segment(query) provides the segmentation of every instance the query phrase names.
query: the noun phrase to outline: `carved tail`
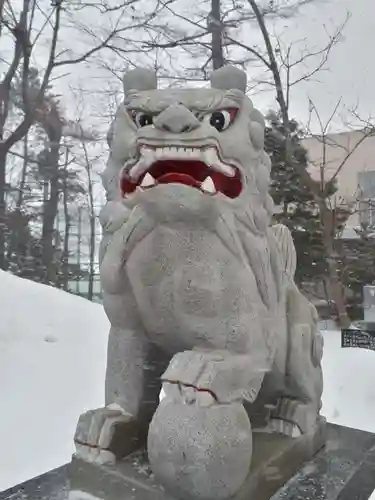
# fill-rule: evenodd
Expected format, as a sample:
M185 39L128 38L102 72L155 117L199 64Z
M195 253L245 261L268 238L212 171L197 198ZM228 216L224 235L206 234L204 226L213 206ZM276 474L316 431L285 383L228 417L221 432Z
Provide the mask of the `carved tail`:
M296 265L297 259L296 252L291 232L285 225L281 224L276 224L271 227L273 233L277 243L279 249L280 255L280 260L283 270L287 276L293 282L296 269Z

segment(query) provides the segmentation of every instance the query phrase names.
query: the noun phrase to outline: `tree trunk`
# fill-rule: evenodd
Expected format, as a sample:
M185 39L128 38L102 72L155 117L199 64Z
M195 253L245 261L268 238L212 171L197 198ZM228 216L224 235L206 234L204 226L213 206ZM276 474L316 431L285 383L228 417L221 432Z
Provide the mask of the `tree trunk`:
M346 310L346 300L344 287L341 281L340 273L338 267L337 253L335 249L335 242L334 213L326 205L325 200L321 200L320 207L323 235L323 242L325 254L325 262L327 263L328 271L328 276L326 280L330 301L334 304L339 325L342 328L349 328L351 322Z
M60 146L62 134L62 126L57 126L56 128L52 128L47 131L50 143L49 166L50 170L49 187L49 195L44 204L43 211L42 244L42 262L44 270L44 283L54 283L56 280L56 267L54 264L54 244L55 222L58 210L58 204L60 191L59 186L60 177L59 164L59 160Z
M21 215L21 211L22 207L26 180L28 164L28 135L27 133L23 139L23 164L22 168L21 179L16 202L16 209L15 207L16 216ZM10 234L10 239L7 250L6 257L5 268L8 269L14 252L16 251L18 254L18 248L19 244L18 240L19 232L17 227L12 226ZM17 217L14 219L17 220Z
M0 144L0 269L6 269L6 260L5 256L6 248L6 237L7 227L6 220L7 216L6 203L6 173L7 153L8 153L7 149Z
M221 15L221 0L211 0L211 9L210 18L209 24L212 35L211 47L212 55L212 62L214 70L218 69L224 66L225 62L223 51L222 36L222 31L223 29Z
M67 168L68 164L69 152L68 148L66 148L65 160L64 165L63 193L63 200L64 222L64 232L63 255L62 263L63 281L63 288L66 292L68 290L69 280L69 249L70 227L70 216L68 206L68 200L67 177Z
M89 273L88 294L88 298L91 302L93 300L94 290L95 264L96 236L96 218L95 213L94 202L93 183L91 173L89 157L87 147L84 141L82 141L82 146L84 154L85 160L85 166L87 175L88 185L88 192L89 212L90 226L89 249Z
M16 204L16 208L19 212L20 211L23 203L24 193L25 188L29 157L28 152L28 132L23 139L23 165L22 169L21 178Z
M95 216L94 209L91 205L90 210L90 240L89 263L89 273L88 294L88 298L91 302L93 300L94 292L95 264L95 257L96 235L96 230L95 223L96 221Z

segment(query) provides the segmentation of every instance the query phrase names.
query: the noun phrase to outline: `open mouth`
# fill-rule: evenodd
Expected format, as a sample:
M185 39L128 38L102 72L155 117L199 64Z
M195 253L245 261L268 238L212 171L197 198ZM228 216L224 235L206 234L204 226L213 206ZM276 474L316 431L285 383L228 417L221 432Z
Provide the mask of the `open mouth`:
M141 147L141 153L139 161L129 169L124 169L121 178L121 190L124 197L132 193L137 189L142 190L150 189L160 184L181 184L198 189L207 194L213 195L220 193L229 198L235 198L240 195L242 188L242 181L240 172L236 167L226 164L219 158L216 148L187 148L183 147L159 148L148 147Z

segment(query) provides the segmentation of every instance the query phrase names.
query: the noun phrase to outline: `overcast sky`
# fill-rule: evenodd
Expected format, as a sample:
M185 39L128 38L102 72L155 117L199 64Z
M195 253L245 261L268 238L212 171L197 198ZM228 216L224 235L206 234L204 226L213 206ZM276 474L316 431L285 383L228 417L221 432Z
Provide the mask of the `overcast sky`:
M319 73L316 79L306 84L302 83L294 87L291 100L291 115L306 123L308 115L308 97L312 98L323 118L329 116L339 98L342 100L341 112L358 104L361 116L375 115L375 103L373 95L375 86L375 64L374 60L375 32L375 0L316 0L299 14L288 21L280 21L274 26L269 25L270 30L274 30L286 46L291 42L306 40L295 47L297 57L301 46L306 45L308 50L316 50L327 44L327 33L332 34L344 20L348 11L351 16L344 30L342 40L333 50L325 67L325 71ZM55 81L55 88L62 96L61 102L72 117L77 111L77 100L72 97L72 89L83 88L86 92L79 106L84 107L84 115L90 120L114 110L114 100L106 95L97 96L97 91L120 87L119 81L108 71L98 70L97 66L70 65L60 69L65 78ZM95 11L92 15L85 10L74 14L72 21L85 23L92 31L102 36L104 18ZM61 32L60 49L76 48L82 41L82 31L71 31ZM274 92L252 94L255 104L264 111L271 107L276 108ZM259 41L259 30L248 22L243 29L241 40L252 46ZM191 58L177 56L174 64L182 74L188 65L194 64ZM39 55L35 63L43 68L43 57L40 51L48 49L51 33L45 32L45 43L40 44ZM179 5L182 13L191 12L192 0L176 0L172 5ZM154 1L141 0L136 13L141 15L145 9L152 10ZM140 54L132 56L132 62L136 64L142 60L149 64L153 64L153 58ZM210 3L203 0L194 0L195 12L200 6L205 7ZM258 75L259 69L248 66L249 78ZM121 67L117 61L108 58L106 62L109 67ZM343 127L339 114L334 121L338 129ZM45 4L46 10L50 9L50 0L40 0L40 5ZM299 77L302 70L301 66L293 76ZM109 118L102 117L101 122L109 122ZM5 55L4 47L0 47L0 51ZM22 0L14 0L14 6ZM45 22L42 15L40 23ZM311 66L304 69L309 72ZM310 61L313 66L317 61Z
M344 29L342 39L333 49L324 70L312 81L296 85L293 90L291 102L291 114L306 123L308 116L308 97L312 98L323 118L328 118L338 100L342 98L342 105L334 121L335 128L343 128L342 116L348 108L359 106L361 116L366 119L368 115L375 115L375 102L374 98L375 76L374 48L375 44L375 0L317 0L313 4L305 8L302 13L291 20L278 22L275 26L270 26L286 45L290 42L301 41L295 46L296 54L304 46L315 51L327 44L328 34L332 34L345 20L347 13L350 13L350 18ZM262 92L253 95L254 103L264 111L270 107L276 107L273 92L266 93ZM89 85L85 69L72 66L73 73L69 83L74 85L78 78L85 87ZM98 107L107 105L104 98L99 102L88 99L86 113L99 113ZM248 44L254 43L258 35L247 27L244 35ZM99 82L105 82L101 77L98 81L99 72L92 69L92 84L96 89ZM113 76L108 73L108 87L118 85ZM303 68L299 67L295 76L300 76L300 72L309 71L311 67ZM257 72L249 67L249 78ZM67 79L59 84L66 88ZM311 61L311 65L315 65L316 61Z
M312 81L304 85L299 85L295 87L292 98L292 108L293 114L306 120L308 105L308 95L313 99L321 113L327 117L333 109L338 99L342 98L343 107L350 108L358 104L361 111L361 116L375 115L375 101L374 97L375 83L375 66L374 57L375 35L375 0L323 0L304 10L304 15L295 19L291 28L283 35L293 40L306 38L312 46L326 40L325 29L332 33L335 26L339 26L346 17L346 12L350 12L351 16L343 32L343 37L341 41L333 50L326 66L327 70L319 74L319 82ZM340 127L340 119L335 121Z

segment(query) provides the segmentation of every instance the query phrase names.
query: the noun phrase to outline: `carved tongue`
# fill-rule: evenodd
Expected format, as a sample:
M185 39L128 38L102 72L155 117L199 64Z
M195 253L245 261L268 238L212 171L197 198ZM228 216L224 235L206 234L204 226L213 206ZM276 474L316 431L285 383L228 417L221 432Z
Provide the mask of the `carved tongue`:
M157 180L159 184L168 183L178 183L198 188L201 184L191 176L187 174L181 173L171 172L173 173L168 173L159 177L158 178Z

